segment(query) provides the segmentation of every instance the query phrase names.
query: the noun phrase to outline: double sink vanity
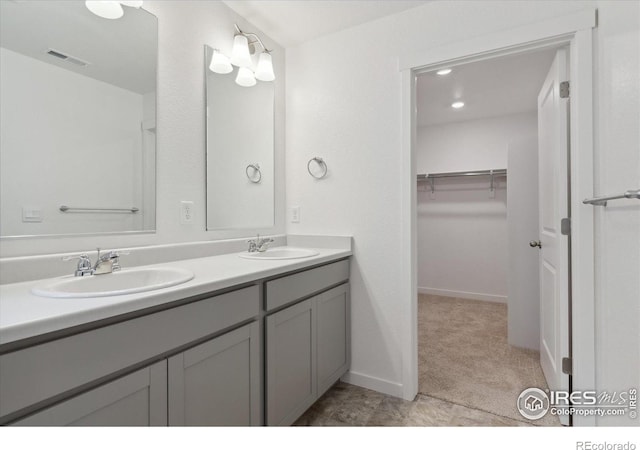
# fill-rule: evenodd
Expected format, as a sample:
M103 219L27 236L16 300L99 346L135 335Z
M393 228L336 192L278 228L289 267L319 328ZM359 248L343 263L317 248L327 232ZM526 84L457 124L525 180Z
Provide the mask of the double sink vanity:
M284 49L267 39L259 52L275 62L275 73L251 87L239 84L235 73L213 69L217 49L230 47L241 30L228 19L218 18L213 42L189 41L177 56L158 46L158 18L144 8L126 8L125 20L105 20L81 2L0 2L3 113L0 176L2 183L0 226L2 283L0 287L0 425L290 425L349 368L350 355L349 260L352 251L350 237L307 241L284 236L284 92ZM202 102L190 105L197 82L186 81L176 92L179 105L200 109L206 125L205 156L198 145L171 146L170 139L157 146L156 107L171 109L171 100L156 96L158 53L180 69L186 80L201 80L203 73L189 74L181 64L201 54L205 83ZM114 252L98 255L95 265L88 255L66 255L79 260L75 272L52 253L80 247L90 238L110 246L159 244L131 249L131 256ZM254 241L247 253L243 237L256 232L272 234L280 241L267 250L271 239ZM162 126L192 133L193 118L176 117ZM156 196L156 162L162 161L163 191L171 196ZM164 231L155 237L157 209L164 215ZM200 185L200 161L206 162L206 186ZM33 133L34 111L24 105L37 105L38 133ZM200 187L205 188L203 204L193 200ZM174 162L193 161L188 168ZM258 36L248 29L244 37Z
M306 248L274 247L264 252L224 254L125 269L108 274L79 277L70 276L0 285L0 423L14 425L200 425L290 425L349 369L350 353L349 258L352 252L349 245L339 248Z

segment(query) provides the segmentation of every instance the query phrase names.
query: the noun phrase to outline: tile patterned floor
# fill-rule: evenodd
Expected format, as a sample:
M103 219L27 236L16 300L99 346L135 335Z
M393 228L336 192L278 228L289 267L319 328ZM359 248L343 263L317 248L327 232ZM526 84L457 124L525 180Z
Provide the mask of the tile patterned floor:
M322 397L298 419L294 426L457 426L530 426L530 424L459 405L420 394L411 402L339 381Z
M522 418L515 410L515 400L522 387L546 385L539 366L537 352L510 347L506 341L506 305L499 304L421 295L419 303L420 345L419 353L420 373L420 394L412 401L407 401L341 382L335 385L299 418L294 425L303 426L512 426L559 425L555 417L546 417L541 421L533 423Z

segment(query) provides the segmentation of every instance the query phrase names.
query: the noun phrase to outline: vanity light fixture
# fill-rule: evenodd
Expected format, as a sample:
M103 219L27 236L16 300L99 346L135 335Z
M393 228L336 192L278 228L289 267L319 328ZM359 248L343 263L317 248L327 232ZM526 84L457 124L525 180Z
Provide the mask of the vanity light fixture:
M239 85L245 87L250 87L256 85L256 79L253 72L249 68L245 67L240 67L235 81Z
M271 51L267 49L261 39L256 34L243 32L236 23L235 28L236 30L231 57L228 58L218 50L214 48L209 68L213 72L221 74L226 74L233 71L232 65L238 67L238 71L235 81L238 85L245 87L250 87L256 85L256 80L265 81L274 81L275 77L272 60ZM260 52L255 72L252 70L253 66L252 54L256 53L258 49Z
M85 3L86 7L93 13L98 16L107 19L119 19L125 14L122 6L126 6L135 8L139 8L143 5L143 0L131 1L117 1L95 0L86 0Z
M255 74L256 79L263 81L271 81L275 80L275 76L272 63L272 58L270 54L266 50L260 54Z
M452 71L452 69L448 68L447 68L439 70L435 73L438 75L443 76L450 74Z
M233 68L227 56L223 54L218 50L214 48L209 69L212 71L219 74L227 74L233 71Z
M260 49L261 52L259 56L254 78L254 82L251 86L255 84L255 79L262 81L273 81L275 78L270 50L266 48L262 40L254 33L245 33L235 24L236 32L232 53L230 60L231 64L243 68L250 68L252 65L251 55ZM249 79L246 70L242 76L239 71L236 81L239 85L241 79Z
M238 67L250 67L252 64L252 62L249 50L248 38L242 34L236 34L234 38L234 42L233 46L232 55L230 59L230 63Z
M461 101L457 101L453 103L452 102L451 107L455 109L459 109L463 107L464 107L465 103Z

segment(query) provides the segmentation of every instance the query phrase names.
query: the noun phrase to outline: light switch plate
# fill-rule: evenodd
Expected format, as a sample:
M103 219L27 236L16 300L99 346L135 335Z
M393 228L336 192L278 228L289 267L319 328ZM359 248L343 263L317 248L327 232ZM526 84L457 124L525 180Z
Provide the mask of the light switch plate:
M43 216L41 208L36 206L24 206L22 209L22 222L29 223L38 223L43 221Z
M298 206L293 206L295 207L291 207L291 223L300 223L300 207Z

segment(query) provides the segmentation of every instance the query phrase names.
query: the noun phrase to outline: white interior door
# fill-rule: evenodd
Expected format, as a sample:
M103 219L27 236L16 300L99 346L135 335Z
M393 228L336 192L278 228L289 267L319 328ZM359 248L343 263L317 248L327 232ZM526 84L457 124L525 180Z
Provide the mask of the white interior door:
M568 178L568 98L560 98L560 83L568 80L568 52L564 49L559 49L538 97L539 171L539 233L540 313L540 351L541 365L550 390L569 390L569 376L562 372L562 357L569 357L569 237L561 233L561 219L569 217ZM564 417L563 423L568 422L568 418Z

